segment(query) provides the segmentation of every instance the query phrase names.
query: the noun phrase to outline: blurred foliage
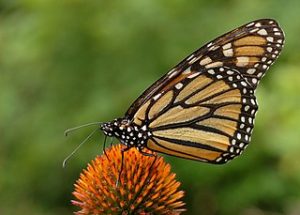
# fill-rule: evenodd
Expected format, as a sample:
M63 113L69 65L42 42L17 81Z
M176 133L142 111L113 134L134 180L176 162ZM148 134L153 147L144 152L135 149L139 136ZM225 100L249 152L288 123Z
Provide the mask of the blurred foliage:
M65 128L91 121L106 121L123 115L133 100L149 85L165 73L183 58L194 50L215 37L240 25L258 18L274 18L279 21L286 34L286 45L282 54L262 82L257 92L260 106L251 145L241 157L226 165L216 166L164 156L171 162L173 168L186 191L187 214L256 215L293 215L300 214L300 79L300 38L300 1L294 0L239 1L235 0L221 1L213 0L209 1L199 0L188 1L178 0L104 1L64 0L60 1L40 0L1 0L0 7L0 147L0 214L70 214L74 209L70 204L71 195L73 184L86 163L102 152L103 135L99 133L71 159L66 169L61 168L62 161L91 130L87 128L77 132L67 139L62 135Z

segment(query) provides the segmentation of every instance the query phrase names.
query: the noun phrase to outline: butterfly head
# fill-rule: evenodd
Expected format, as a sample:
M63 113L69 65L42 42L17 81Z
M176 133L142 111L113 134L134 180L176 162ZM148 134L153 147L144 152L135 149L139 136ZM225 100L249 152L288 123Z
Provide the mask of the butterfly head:
M115 137L121 141L124 145L129 146L134 146L138 148L142 149L146 141L151 135L151 133L146 131L145 128L141 128L130 121L130 120L122 118L118 118L110 122L104 123L100 127L104 134L108 136Z
M102 131L103 131L106 136L116 136L120 135L120 131L126 128L126 126L127 122L120 118L118 118L112 121L103 123L100 127Z

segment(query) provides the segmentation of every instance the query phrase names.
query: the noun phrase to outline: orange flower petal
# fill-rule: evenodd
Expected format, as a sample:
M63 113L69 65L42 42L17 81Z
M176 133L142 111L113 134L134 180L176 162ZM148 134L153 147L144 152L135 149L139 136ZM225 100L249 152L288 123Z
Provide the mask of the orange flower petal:
M186 209L181 208L185 205L180 199L185 195L183 191L178 190L180 183L176 181L174 172L172 174L170 165L164 162L163 158L158 156L154 157L143 155L133 147L125 153L123 160L123 168L118 186L116 184L120 172L122 156L121 151L123 145L119 144L112 147L106 151L107 157L104 155L96 157L80 175L74 186L76 190L72 193L76 199L71 203L81 208L76 214L147 214L155 213L164 214L179 214Z

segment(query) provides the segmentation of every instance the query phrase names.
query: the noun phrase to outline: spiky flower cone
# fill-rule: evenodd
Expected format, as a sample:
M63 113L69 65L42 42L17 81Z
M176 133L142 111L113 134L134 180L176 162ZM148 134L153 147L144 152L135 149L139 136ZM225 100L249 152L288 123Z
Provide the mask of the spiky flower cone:
M81 174L75 185L75 190L72 194L78 199L71 202L82 209L74 214L154 214L180 214L183 210L184 203L180 200L184 195L183 191L178 190L180 183L175 180L175 174L170 171L170 165L165 163L162 157L152 157L143 155L134 148L132 148L124 153L123 168L118 186L116 184L120 170L122 157L121 152L122 146L119 144L106 151L107 155L97 156Z

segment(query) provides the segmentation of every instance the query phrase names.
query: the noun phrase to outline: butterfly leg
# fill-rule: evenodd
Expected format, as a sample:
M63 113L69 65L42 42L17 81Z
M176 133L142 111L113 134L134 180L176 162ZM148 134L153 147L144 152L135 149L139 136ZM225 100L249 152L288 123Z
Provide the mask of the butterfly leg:
M156 155L148 153L143 151L138 148L138 150L142 155L147 156L153 157L154 155L156 158Z
M141 150L139 150L141 154L145 156L154 157L154 158L151 165L149 169L148 175L153 171L153 167L158 157L157 154L152 154L145 152ZM149 181L149 177L147 177L148 179Z
M121 166L118 177L116 183L116 187L118 187L121 175L123 168L124 154L124 153L130 149L132 147L129 147L121 149Z
M156 161L157 157L158 157L157 154L151 154L143 151L139 149L138 149L141 154L145 156L154 157L154 159L151 165L150 169L152 169L152 167Z
M113 137L110 137L110 147L112 147L113 141L114 140Z
M107 137L105 134L105 137L103 147L103 152L107 158L109 160L110 160L107 154L106 149L106 145Z

